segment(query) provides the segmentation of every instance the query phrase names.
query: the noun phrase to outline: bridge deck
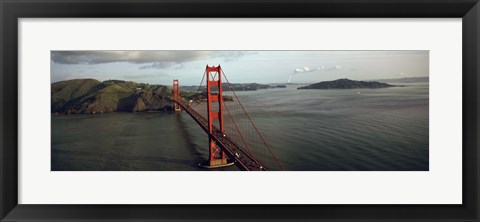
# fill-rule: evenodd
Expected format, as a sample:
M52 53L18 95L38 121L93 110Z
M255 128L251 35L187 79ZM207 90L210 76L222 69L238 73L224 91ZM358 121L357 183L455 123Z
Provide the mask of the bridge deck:
M213 138L222 149L230 158L235 160L235 164L239 167L244 170L253 171L263 171L268 170L262 166L242 147L233 141L228 135L224 135L218 128L214 128L212 133ZM207 134L209 133L208 124L207 118L206 119L184 102L173 100L173 101L181 106L202 128Z

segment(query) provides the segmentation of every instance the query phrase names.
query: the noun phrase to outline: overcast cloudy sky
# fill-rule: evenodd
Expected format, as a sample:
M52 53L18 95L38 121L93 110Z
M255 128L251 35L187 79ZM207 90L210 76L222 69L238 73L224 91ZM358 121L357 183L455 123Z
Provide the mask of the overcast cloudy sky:
M285 83L289 81L293 83L308 83L345 78L360 80L429 76L429 51L423 51L51 51L51 81L55 82L64 80L84 78L92 78L102 80L116 79L155 84L163 84L170 85L174 78L178 78L181 85L199 85L206 65L221 65L230 82Z

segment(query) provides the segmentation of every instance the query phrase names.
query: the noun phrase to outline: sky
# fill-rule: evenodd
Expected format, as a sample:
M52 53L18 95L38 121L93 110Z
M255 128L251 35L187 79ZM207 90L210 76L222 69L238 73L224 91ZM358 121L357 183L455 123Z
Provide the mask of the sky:
M171 85L173 79L179 79L180 85L199 85L205 70L205 66L220 65L231 83L298 83L313 83L344 78L356 80L367 80L429 76L429 51L271 51L194 51L179 50L175 51L51 51L51 81L55 82L72 79L93 78L101 81L114 79L154 84Z

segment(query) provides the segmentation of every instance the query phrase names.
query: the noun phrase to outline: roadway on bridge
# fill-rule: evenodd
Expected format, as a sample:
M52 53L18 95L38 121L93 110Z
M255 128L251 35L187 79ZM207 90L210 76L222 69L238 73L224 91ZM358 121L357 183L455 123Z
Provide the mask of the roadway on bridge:
M220 130L214 127L212 135L213 138L220 147L230 158L234 160L236 165L243 170L254 171L266 171L267 169L259 164L245 149L233 141L228 135L224 135ZM173 100L173 101L181 106L202 128L209 135L208 122L204 117L194 110L187 104L181 101Z

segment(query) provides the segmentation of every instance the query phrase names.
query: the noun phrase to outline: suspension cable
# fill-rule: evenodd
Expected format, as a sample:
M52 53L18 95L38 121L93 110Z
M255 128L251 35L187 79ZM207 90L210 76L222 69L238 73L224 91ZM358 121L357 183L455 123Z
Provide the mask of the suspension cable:
M263 142L267 148L268 150L282 170L286 170L285 169L283 165L273 152L272 150L264 138L255 125L246 111L243 105L238 98L234 90L232 90L233 94L237 100L248 119ZM225 79L230 86L230 83L223 70L222 69L222 73L225 78Z
M203 75L201 80L199 84L199 86L197 90L197 93L200 93L200 90L206 74L206 72L204 72L204 75ZM197 101L195 101L196 105L195 106L191 106L191 108L193 108L199 105L201 102Z
M241 139L246 146L247 149L249 153L257 164L261 165L257 160L251 150L248 144L245 140L236 123L230 112L230 111L227 105L224 102L224 105L229 115L231 120L237 131L238 132ZM228 84L231 91L233 91L233 90L230 84Z
M203 82L206 74L206 73L205 71L203 77L202 75L202 80L200 82L199 87L197 91L197 93L199 93Z

